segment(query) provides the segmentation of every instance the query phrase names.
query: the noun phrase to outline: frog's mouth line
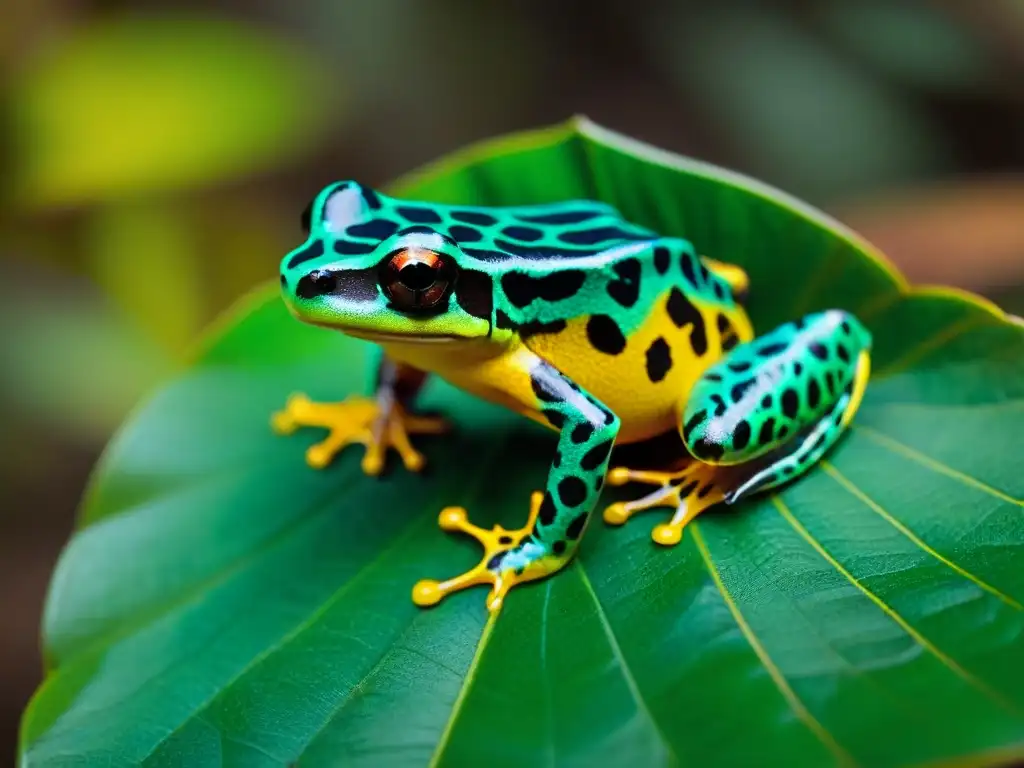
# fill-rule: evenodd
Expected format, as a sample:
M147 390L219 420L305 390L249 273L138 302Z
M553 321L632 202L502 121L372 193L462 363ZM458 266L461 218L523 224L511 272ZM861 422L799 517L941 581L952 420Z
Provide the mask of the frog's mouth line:
M325 327L339 330L348 335L369 341L382 342L425 343L446 343L469 340L473 337L450 335L420 335L375 331L357 330L322 324Z

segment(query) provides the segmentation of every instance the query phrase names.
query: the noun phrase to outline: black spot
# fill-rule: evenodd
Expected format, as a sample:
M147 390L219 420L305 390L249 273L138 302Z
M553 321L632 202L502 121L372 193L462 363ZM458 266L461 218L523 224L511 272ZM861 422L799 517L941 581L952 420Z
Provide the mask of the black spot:
M587 488L584 482L579 477L573 476L569 476L562 479L558 484L557 489L560 501L566 506L570 507L574 507L579 505L585 501L587 494Z
M621 330L615 321L607 315L592 315L587 322L586 331L589 342L597 350L608 355L618 355L626 348L626 340Z
M722 382L722 376L717 373L706 373L703 377L704 381L715 382Z
M566 549L567 545L564 540L558 540L553 544L552 549L555 555L560 555L564 553Z
M843 344L838 344L836 348L837 354L840 359L845 363L849 363L850 359L849 352Z
M711 281L711 276L709 271L703 260L697 258L697 267L700 273L701 279L705 284Z
M369 253L375 249L376 245L369 243L363 243L351 240L338 240L333 243L333 250L339 254L344 255L359 255Z
M598 468L609 456L613 446L613 439L608 439L598 444L587 451L580 461L580 466L587 471L592 471Z
M500 251L478 248L462 247L462 252L478 260L489 261L505 261L509 259L509 254Z
M606 425L612 424L616 419L615 414L608 410L603 408L601 408L604 414L604 420Z
M691 450L697 458L705 460L715 460L721 457L724 453L724 449L722 445L710 442L704 438L700 438L691 446Z
M724 302L725 296L725 290L722 284L719 280L714 280L712 284L713 290L717 299Z
M382 206L379 198L375 191L366 187L360 187L361 194L368 207L373 210L377 210Z
M561 464L561 452L556 450L555 454L552 460L552 466L555 468L559 468Z
M586 275L582 270L563 270L540 277L535 277L519 272L510 272L502 277L501 285L506 295L515 306L522 308L538 298L551 302L565 299L575 295L583 285Z
M595 482L595 491L599 493L604 483L604 475L597 475Z
M292 269L305 262L318 258L323 255L324 251L323 241L317 240L301 251L292 256L287 265L287 269Z
M499 543L504 544L510 544L513 542L513 538L509 536L506 535L499 537Z
M607 226L561 233L558 237L560 241L576 245L592 245L611 240L632 240L643 239L644 235L637 234L612 226Z
M703 421L707 415L706 410L700 410L691 417L684 426L683 433L684 441L688 442L691 434Z
M483 239L482 234L476 229L468 226L454 225L449 230L450 236L460 243L466 243L477 242Z
M819 342L812 342L807 349L819 360L826 360L828 355L827 347Z
M761 407L766 409L772 406L773 399L771 394L766 394L763 398L761 402Z
M825 375L827 388L830 396L834 396L835 392L835 381L834 376L832 371L827 371Z
M554 522L557 513L557 509L550 493L545 493L543 500L539 508L538 519L541 524L547 526Z
M671 255L668 247L660 246L655 249L653 255L653 261L656 271L660 274L665 274L670 266Z
M490 321L493 308L493 290L491 278L483 272L464 268L459 274L455 292L455 297L458 304L463 310L472 316Z
M799 362L794 362L794 374L799 377L803 371L803 365Z
M784 424L780 426L776 438L781 441L787 436L789 432L789 428Z
M566 529L566 536L573 541L579 538L587 521L588 514L585 512L577 516Z
M694 265L695 257L689 253L683 252L680 256L680 264L685 278L692 286L697 287L696 274L695 275Z
M429 208L407 207L400 207L396 210L398 214L409 221L420 224L439 224L442 220L439 214L435 211Z
M302 212L300 218L300 225L304 233L309 234L311 230L311 225L312 211L314 200L311 200L304 210Z
M848 321L843 320L840 326L844 334L849 335L852 329Z
M719 332L724 334L728 331L733 331L733 327L728 317L723 313L718 313L716 324Z
M751 435L751 428L749 423L745 420L741 420L736 426L733 432L732 441L733 450L739 451L743 449L748 445Z
M708 397L717 405L714 414L717 418L718 417L723 415L727 407L722 397L718 394L712 394Z
M775 343L770 343L763 346L758 350L758 354L763 357L770 357L783 352L786 348L786 344L781 342L773 342Z
M599 215L599 212L590 210L577 210L564 212L530 216L526 215L517 216L520 220L533 223L548 224L569 224L580 223L591 219Z
M730 392L730 396L733 402L739 402L749 388L755 384L755 379L751 378L742 381L733 386Z
M765 421L763 422L759 431L758 440L759 444L764 445L769 443L773 440L775 422L774 418L770 417Z
M699 311L689 300L679 288L674 287L666 304L669 316L673 323L680 329L689 323L693 326L690 339L695 355L702 356L707 350L707 339L705 325L703 317Z
M550 322L530 321L519 326L519 333L521 337L526 338L538 334L558 334L568 326L564 320L555 320Z
M787 418L792 419L796 416L799 406L799 400L797 392L792 388L787 388L783 393L781 399L783 413Z
M346 236L383 240L394 234L397 230L399 225L392 221L385 219L375 219L370 221L348 227L345 231Z
M826 434L820 434L812 445L808 453L813 453L821 448L824 443L826 438Z
M537 228L520 226L510 226L502 229L502 234L507 237L527 242L533 242L542 238L543 232Z
M728 363L728 368L733 371L737 373L741 373L746 371L750 369L751 365L749 362L743 361L739 361L735 362Z
M635 258L628 258L614 265L613 269L618 279L609 282L607 286L607 292L615 301L627 308L636 304L640 294L640 284L641 266L639 260Z
M646 368L648 377L653 384L663 380L672 367L671 351L669 345L662 337L657 337L646 352Z
M808 407L812 409L816 408L820 401L821 391L817 379L812 378L808 384L807 397Z
M548 245L524 245L497 237L495 244L498 248L509 254L530 258L573 257L581 257L598 251L561 248Z
M488 214L473 211L455 210L450 213L451 218L464 223L481 226L490 226L495 224L497 220L492 216Z
M552 409L543 409L542 412L551 425L559 429L562 427L565 421L565 416L559 411Z
M709 482L700 489L697 494L697 498L703 498L707 496L714 487L713 482Z
M534 393L538 400L544 402L558 402L562 399L556 393L552 391L543 378L536 376L531 376L531 386Z
M286 275L282 273L280 275L280 283L282 287L283 288L287 288L288 284Z
M588 422L583 422L574 427L571 433L571 439L574 444L582 444L588 441L593 436L594 430L594 426Z
M723 337L721 345L723 351L728 351L734 348L739 342L738 336L732 335L727 337Z
M502 310L498 309L496 313L496 326L500 329L511 329L515 327L515 325L509 316Z

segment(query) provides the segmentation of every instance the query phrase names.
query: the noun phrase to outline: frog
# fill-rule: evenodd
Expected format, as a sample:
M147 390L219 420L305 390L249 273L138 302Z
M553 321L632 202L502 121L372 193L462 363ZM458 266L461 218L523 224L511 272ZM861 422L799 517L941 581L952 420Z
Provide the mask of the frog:
M640 511L668 508L650 536L658 546L677 546L687 525L708 509L731 505L802 478L839 441L857 412L870 377L871 332L850 312L838 307L811 312L756 335L748 313L750 278L727 254L702 254L688 238L666 235L626 219L611 203L583 198L502 206L446 204L393 197L352 179L323 186L300 217L306 239L280 260L281 297L296 320L369 342L376 355L372 397L354 393L337 402L315 402L296 392L270 417L274 431L288 435L301 428L327 429L327 437L306 449L307 464L322 470L347 446L363 445L362 473L381 476L390 450L397 453L407 471L421 472L427 462L413 441L450 431L448 416L418 411L415 400L431 377L523 416L557 435L543 487L532 490L521 528L477 527L464 507L445 506L437 516L440 529L473 537L483 548L481 561L464 573L440 579L424 578L412 585L412 602L425 608L471 586L490 585L485 608L498 612L512 588L556 574L573 561L605 486L647 485L644 495L605 506L603 520L619 527ZM652 466L612 465L613 448L651 443L668 435L672 455Z

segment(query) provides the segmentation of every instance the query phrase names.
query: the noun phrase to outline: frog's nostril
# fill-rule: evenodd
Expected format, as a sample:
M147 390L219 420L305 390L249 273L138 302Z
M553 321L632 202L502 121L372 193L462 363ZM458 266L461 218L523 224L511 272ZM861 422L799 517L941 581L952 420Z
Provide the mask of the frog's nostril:
M333 292L337 286L337 278L335 274L329 271L320 270L316 270L305 276L300 279L296 287L296 295L301 298L310 299Z

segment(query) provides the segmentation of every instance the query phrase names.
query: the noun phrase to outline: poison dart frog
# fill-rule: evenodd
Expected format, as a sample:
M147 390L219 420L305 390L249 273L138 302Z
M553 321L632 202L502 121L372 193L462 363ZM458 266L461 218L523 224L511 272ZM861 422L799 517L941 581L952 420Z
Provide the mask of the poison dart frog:
M380 475L388 448L396 450L408 471L419 471L425 463L410 437L445 432L446 420L414 412L414 397L431 373L467 392L506 407L557 432L557 442L543 490L533 492L525 525L515 530L474 526L463 508L447 507L439 515L440 528L470 535L484 547L483 560L467 572L443 581L424 579L411 588L413 602L426 607L467 586L490 584L487 609L497 611L511 587L554 574L571 562L605 486L637 482L655 487L640 499L607 505L603 520L617 526L642 509L668 507L672 517L651 531L656 544L677 545L685 526L710 506L731 503L798 478L838 440L858 409L869 378L871 335L853 315L836 308L800 317L756 337L744 308L749 279L739 267L702 255L685 239L663 236L625 220L612 205L586 200L508 207L445 205L396 199L350 180L323 188L302 215L307 240L283 258L279 274L284 302L297 319L376 343L380 352L375 395L322 404L294 394L271 420L276 432L289 433L302 426L328 428L328 437L307 450L307 464L322 469L346 445L364 444L362 471ZM613 446L647 441L665 433L677 433L680 459L671 469L609 468Z

